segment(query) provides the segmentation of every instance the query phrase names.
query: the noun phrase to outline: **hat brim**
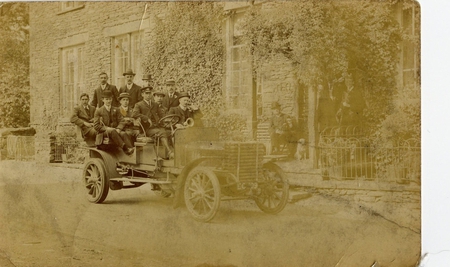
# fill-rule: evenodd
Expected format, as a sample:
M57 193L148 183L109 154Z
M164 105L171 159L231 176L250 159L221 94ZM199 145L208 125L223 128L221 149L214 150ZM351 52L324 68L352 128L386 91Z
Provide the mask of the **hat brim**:
M123 73L123 76L130 75L136 76L135 75L137 74L133 73Z

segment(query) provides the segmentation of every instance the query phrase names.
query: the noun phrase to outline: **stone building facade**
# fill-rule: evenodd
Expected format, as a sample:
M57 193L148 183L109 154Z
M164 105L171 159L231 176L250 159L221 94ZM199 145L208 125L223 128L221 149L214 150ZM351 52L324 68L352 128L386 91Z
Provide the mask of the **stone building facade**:
M164 9L172 3L154 2L68 2L62 3L50 2L30 3L30 25L31 47L30 51L31 115L31 126L36 129L36 157L38 161L49 162L51 149L49 134L62 129L73 132L74 128L69 121L71 112L81 93L88 93L92 99L93 92L99 83L98 76L100 72L107 72L110 82L118 87L124 83L121 72L130 67L136 72L135 82L140 84L143 71L140 62L143 52L143 43L148 42L152 35L152 18L164 16ZM303 93L299 94L299 87L290 69L292 67L282 62L277 66L267 66L258 78L251 76L251 70L243 58L238 58L240 68L237 72L234 68L236 57L233 53L244 46L227 43L233 36L233 19L228 19L225 23L231 31L225 31L223 36L227 49L226 72L224 84L224 95L231 104L226 108L245 114L249 119L247 128L255 130L262 117L270 117L270 102L279 101L283 103L283 111L297 119L304 115L303 106L299 106L296 102L299 97L304 97ZM232 9L244 12L249 3L240 4L226 3L223 10ZM246 81L243 77L249 77ZM238 80L238 86L234 86Z
M36 130L36 160L48 162L50 153L49 134L61 127L68 127L74 129L70 124L69 118L73 108L77 103L81 93L89 93L92 99L94 89L99 85L98 75L102 72L106 72L109 77L109 83L119 86L123 82L122 71L131 66L137 74L135 82L139 83L143 73L139 66L141 42L145 42L145 31L150 28L150 23L151 14L160 14L168 3L116 2L112 3L102 2L41 2L39 3L30 3L30 39L31 47L30 51L31 117L31 124Z
M94 89L99 85L98 75L102 72L108 73L110 83L120 87L124 82L122 74L130 66L136 73L135 82L140 84L143 71L141 64L144 44L150 42L155 18L162 18L167 7L176 3L164 2L30 2L30 44L31 126L36 129L36 137L35 148L37 161L49 162L51 149L49 135L53 132L63 129L74 131L75 127L69 123L70 114L81 93L87 93L92 97ZM299 84L292 65L282 59L274 63L264 65L256 75L253 71L247 56L248 48L245 44L239 41L241 33L239 23L251 2L228 2L216 4L223 5L224 13L232 11L233 15L225 17L223 34L224 44L226 48L225 73L222 90L228 109L245 115L248 119L247 128L254 139L267 139L267 119L271 114L270 104L274 101L282 103L282 111L295 119L299 126L299 135L311 144L317 143L318 133L315 124L317 94L316 90ZM413 61L412 68L405 68L400 63L401 73L399 80L403 80L402 73L414 73L417 63ZM260 5L269 10L274 3L267 1L252 1L252 4ZM309 155L314 158L314 144L309 147ZM398 18L402 20L401 10Z

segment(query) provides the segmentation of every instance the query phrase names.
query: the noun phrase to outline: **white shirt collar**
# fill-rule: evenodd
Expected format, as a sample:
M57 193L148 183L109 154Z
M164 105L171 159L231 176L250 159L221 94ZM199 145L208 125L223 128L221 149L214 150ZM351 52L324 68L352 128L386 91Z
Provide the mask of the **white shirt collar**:
M126 85L128 90L130 90L132 88L133 84L133 83L129 84Z
M102 83L101 86L102 90L105 90L107 84L103 85Z
M109 107L105 105L106 110L109 112L110 112L112 106L109 106Z

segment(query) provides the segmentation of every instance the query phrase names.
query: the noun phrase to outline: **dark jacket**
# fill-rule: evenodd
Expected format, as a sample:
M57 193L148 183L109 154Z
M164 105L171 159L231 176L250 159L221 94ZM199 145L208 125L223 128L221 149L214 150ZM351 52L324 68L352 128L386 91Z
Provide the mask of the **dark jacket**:
M95 89L93 98L91 104L93 106L98 108L104 105L103 101L102 100L102 95L103 91L100 85L97 89ZM112 106L117 107L119 106L118 97L118 91L115 85L106 84L105 90L110 90L112 93L113 97L112 102Z
M146 102L143 100L135 104L133 111L132 116L135 119L140 119L142 124L145 129L159 127L158 124L159 120L165 115L162 108L160 108L158 104L152 101L151 100L150 105ZM150 119L152 123L151 127L148 121Z
M130 107L129 106L127 111L126 111L121 107L118 108L119 114L119 123L117 127L117 129L124 131L128 129L135 129L139 130L139 127L135 127L134 124L134 120L132 117L133 109Z
M162 101L162 105L168 109L170 111L171 108L173 107L177 107L179 105L179 101L178 96L179 98L179 94L178 92L174 92L174 94L172 98L170 98L168 93L165 95Z
M119 91L119 97L121 93L129 93L130 97L129 102L129 107L134 108L135 104L140 101L142 100L141 91L141 87L133 83L131 88L132 89L128 90L127 85L122 86Z
M180 119L178 123L182 124L183 123L189 118L193 118L193 112L188 109L184 110L179 106L175 107L170 108L168 115L175 114L179 116L180 118Z
M81 106L75 106L72 115L70 119L71 123L72 123L80 127L83 138L84 138L85 134L89 131L90 127L85 126L83 122L93 122L95 112L96 108L92 106L88 105L88 110Z
M119 117L119 112L117 108L115 107L111 107L111 109L109 113L104 105L95 111L94 122L94 127L97 132L102 133L106 131L106 127L116 128L118 125L120 120Z

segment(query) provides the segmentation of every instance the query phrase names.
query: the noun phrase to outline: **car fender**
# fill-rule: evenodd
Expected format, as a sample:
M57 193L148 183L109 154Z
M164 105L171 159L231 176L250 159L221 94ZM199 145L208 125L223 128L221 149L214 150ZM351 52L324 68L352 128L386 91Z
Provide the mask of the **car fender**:
M116 157L105 151L94 148L89 148L90 158L98 158L102 159L105 165L105 169L107 177L112 178L121 177L121 175L117 172L116 168L116 164L118 161L117 157Z
M208 158L204 157L206 158L199 158L191 162L184 167L179 175L178 174L177 180L174 198L173 205L173 209L180 207L183 203L184 205L184 187L186 179L190 171L202 163L206 161L211 159L212 158Z

